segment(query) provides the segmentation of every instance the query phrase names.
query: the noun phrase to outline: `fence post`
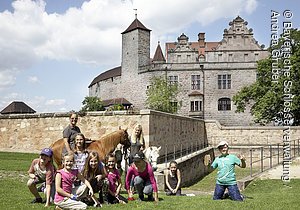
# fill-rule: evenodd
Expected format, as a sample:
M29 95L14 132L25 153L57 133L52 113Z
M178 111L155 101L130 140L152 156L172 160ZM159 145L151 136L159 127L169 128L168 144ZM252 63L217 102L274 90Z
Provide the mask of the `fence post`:
M296 140L292 141L294 142L294 157L296 157Z
M181 154L181 161L183 156L182 151L183 153L182 148L182 143L180 144L181 146L181 150L180 148L181 152L180 151Z
M300 139L298 139L298 157L300 152L299 143Z
M252 160L252 148L250 148L250 177L252 177L252 163L253 165Z
M173 159L176 160L176 154L175 151L176 153L175 145L174 143L173 152Z
M261 172L263 172L263 160L264 162L263 155L263 145L261 148Z
M279 164L280 158L279 154L280 155L279 147L279 143L277 143L277 157L278 159L277 164Z
M270 145L270 168L272 168L272 145Z
M165 167L167 167L168 157L167 158L168 153L167 148L167 143L165 146Z

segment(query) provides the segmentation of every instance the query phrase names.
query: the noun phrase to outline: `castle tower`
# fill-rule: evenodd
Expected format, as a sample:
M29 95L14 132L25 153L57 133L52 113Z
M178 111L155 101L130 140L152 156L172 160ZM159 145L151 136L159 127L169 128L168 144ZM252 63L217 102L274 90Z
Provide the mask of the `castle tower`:
M149 65L150 61L150 30L145 27L136 17L129 27L122 33L122 76L126 77L129 76L133 76L138 73L140 67Z
M146 95L146 91L147 85L144 81L141 74L138 74L150 65L150 30L145 27L137 18L133 21L130 25L122 34L122 61L121 66L122 82L122 86L119 91L121 96L124 97L134 105L137 109L143 109Z

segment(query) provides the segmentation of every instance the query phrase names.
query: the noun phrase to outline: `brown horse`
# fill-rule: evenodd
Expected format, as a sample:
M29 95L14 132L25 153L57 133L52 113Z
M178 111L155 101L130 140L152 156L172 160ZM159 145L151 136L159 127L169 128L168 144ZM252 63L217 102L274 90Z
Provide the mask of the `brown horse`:
M127 128L125 129L121 129L121 128L117 131L115 131L111 133L101 137L99 140L94 141L90 144L87 146L87 150L90 151L95 151L98 153L101 160L104 161L105 158L107 154L114 151L118 144L122 144L125 148L129 148L130 147L130 143L129 136L127 132ZM64 146L64 141L63 139L59 139L50 146L51 149L52 147L53 153L53 159L57 165L58 169L62 168L62 153Z

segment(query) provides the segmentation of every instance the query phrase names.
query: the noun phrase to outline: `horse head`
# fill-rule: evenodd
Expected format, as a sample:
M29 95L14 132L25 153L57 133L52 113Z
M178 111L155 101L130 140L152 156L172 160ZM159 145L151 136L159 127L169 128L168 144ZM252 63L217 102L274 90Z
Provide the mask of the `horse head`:
M123 146L123 150L126 151L127 151L127 150L131 145L130 138L129 140L129 135L127 131L127 127L126 129L121 129L121 127L118 127L120 128L118 129L122 131L122 136L120 142L120 144L124 145Z
M146 159L148 160L152 167L155 172L157 169L157 160L160 155L159 156L159 152L161 148L161 146L159 147L153 146L151 146L147 148L144 152Z

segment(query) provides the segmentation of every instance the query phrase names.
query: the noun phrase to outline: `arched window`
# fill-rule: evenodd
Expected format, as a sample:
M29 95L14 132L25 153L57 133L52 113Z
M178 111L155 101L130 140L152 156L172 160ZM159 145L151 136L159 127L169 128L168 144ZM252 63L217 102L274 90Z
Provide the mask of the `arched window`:
M220 98L218 101L218 111L222 111L231 110L231 102L230 98Z

